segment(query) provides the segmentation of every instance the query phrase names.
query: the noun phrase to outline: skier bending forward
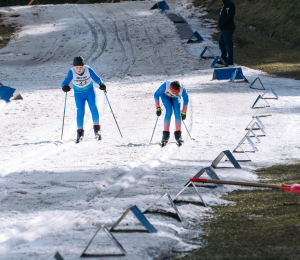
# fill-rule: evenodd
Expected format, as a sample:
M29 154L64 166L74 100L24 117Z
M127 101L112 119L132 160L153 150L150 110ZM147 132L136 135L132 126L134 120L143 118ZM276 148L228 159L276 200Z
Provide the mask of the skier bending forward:
M69 82L73 81L74 94L77 111L77 138L76 143L80 142L84 136L84 131L83 126L85 111L85 102L87 101L92 114L92 117L94 125L94 132L97 140L101 140L100 128L99 121L99 114L96 102L96 95L93 81L100 85L100 90L106 91L106 87L99 76L95 73L93 69L86 65L84 65L84 59L80 56L74 58L73 63L74 68L70 69L65 79L62 84L62 89L64 92L68 92L72 89L69 86Z
M159 116L161 115L161 108L159 102L159 98L160 96L166 110L164 121L164 129L161 143L162 147L166 145L169 139L170 135L169 128L170 130L170 125L171 117L173 113L174 108L175 120L175 124L176 130L174 134L177 142L179 146L184 142L181 136L181 119L185 120L186 116L187 106L189 101L187 92L184 86L180 82L176 81L171 82L167 81L161 85L154 95L156 108L156 115ZM180 112L181 99L181 95L183 98L183 108Z

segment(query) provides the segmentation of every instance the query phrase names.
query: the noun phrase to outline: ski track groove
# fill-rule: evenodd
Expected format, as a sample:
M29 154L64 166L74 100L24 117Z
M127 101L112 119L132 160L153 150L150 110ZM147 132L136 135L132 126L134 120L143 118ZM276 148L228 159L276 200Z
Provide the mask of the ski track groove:
M129 42L132 55L131 60L131 65L129 65L127 69L124 72L124 78L125 76L135 64L137 59L136 54L134 50L132 42L129 33L127 21L123 20L125 29L125 39L128 43ZM117 10L116 11L115 7L111 6L114 10L114 12L113 11L108 9L109 12L113 15L114 15L115 19L116 19L121 17L116 17L116 14L115 14L117 11L119 15L120 14L119 9L123 10L120 8ZM122 14L122 18L124 17ZM126 14L128 15L127 12Z
M143 21L138 20L138 21L142 26L144 29L145 34L148 39L151 43L155 58L156 58L155 63L158 63L158 66L160 66L166 75L170 75L168 71L167 71L165 67L162 59L160 55L158 55L159 50L160 49L156 47L161 45L160 41L157 42L157 44L154 44L154 42L150 37L148 33L147 27L146 26L144 22L145 18L144 20L142 17ZM127 15L132 18L136 18L134 17L128 13L121 7L120 6L120 10L121 10ZM153 65L155 66L153 63L152 56L150 58ZM136 13L134 10L130 9L132 11L135 13ZM156 28L158 28L157 25Z
M88 62L90 58L91 58L98 48L98 36L97 32L93 26L88 19L89 18L87 18L78 10L78 6L76 9L77 11L85 22L86 22L90 29L92 34L95 41L93 44L91 52L86 60ZM86 11L85 8L84 10Z
M122 64L120 65L118 69L122 69L123 65L128 58L126 58L130 55L128 55L126 49L122 40L119 34L118 25L117 27L117 23L115 20L113 23L114 25L115 33L117 37L118 41L122 47L123 51L124 51L124 55L122 60ZM123 78L125 77L125 72L122 73L117 70L111 77L115 76L118 73L122 75L122 74L124 75L120 77Z
M103 34L104 39L104 43L100 53L97 57L92 58L92 61L94 61L99 58L100 58L100 57L104 52L107 47L107 34L105 29L101 23L96 19L95 18L91 12L87 11L95 22L101 29L101 33Z

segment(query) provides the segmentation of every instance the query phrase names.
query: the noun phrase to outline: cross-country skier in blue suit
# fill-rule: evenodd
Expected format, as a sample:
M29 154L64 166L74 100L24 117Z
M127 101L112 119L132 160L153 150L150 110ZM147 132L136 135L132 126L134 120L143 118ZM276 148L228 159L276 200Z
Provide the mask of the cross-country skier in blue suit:
M99 84L99 88L104 91L106 91L106 87L99 76L96 74L92 68L84 64L84 59L80 56L74 58L73 63L73 68L69 70L67 76L61 85L64 92L69 92L71 89L69 85L72 80L73 85L75 101L77 109L77 138L76 143L80 142L84 135L84 131L83 126L85 111L85 102L87 101L92 114L92 117L94 125L94 132L97 139L101 140L100 128L99 121L99 114L96 101L96 95L93 81Z
M166 81L158 88L154 95L155 102L156 108L156 115L159 116L161 115L161 109L159 101L159 96L164 105L166 112L164 122L164 128L163 135L161 143L162 147L166 145L169 139L170 135L169 129L170 128L171 117L174 109L175 121L175 128L176 130L174 134L177 142L179 146L184 142L181 135L181 121L186 119L187 106L189 101L187 92L184 86L180 82L176 81L170 82L172 81ZM180 111L181 97L183 98L183 106L182 111Z

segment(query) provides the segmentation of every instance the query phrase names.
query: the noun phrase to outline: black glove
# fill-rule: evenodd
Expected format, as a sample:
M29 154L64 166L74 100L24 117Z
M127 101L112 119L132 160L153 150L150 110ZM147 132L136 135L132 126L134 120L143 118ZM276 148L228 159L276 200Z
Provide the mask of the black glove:
M100 90L101 90L105 91L106 89L106 85L105 84L101 82L99 85Z
M156 115L158 116L162 115L161 114L162 109L159 107L157 107L156 110Z
M68 92L72 89L68 86L70 85L64 85L62 88L62 89L64 92Z
M183 120L187 119L186 118L186 112L181 112L182 121Z

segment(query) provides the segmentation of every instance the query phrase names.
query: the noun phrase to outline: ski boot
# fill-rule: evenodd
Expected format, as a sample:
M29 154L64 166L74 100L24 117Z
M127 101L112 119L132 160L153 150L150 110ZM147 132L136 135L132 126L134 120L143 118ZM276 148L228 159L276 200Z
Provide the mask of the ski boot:
M179 131L175 131L174 133L177 145L180 146L181 146L184 141L182 138L180 129Z
M76 143L78 143L83 139L84 135L84 130L82 129L78 129L77 132L77 136Z
M100 129L100 125L94 125L94 131L96 139L97 140L102 140L101 135Z
M163 131L162 141L161 142L161 146L163 147L168 143L170 135L170 132L168 131Z

